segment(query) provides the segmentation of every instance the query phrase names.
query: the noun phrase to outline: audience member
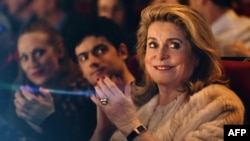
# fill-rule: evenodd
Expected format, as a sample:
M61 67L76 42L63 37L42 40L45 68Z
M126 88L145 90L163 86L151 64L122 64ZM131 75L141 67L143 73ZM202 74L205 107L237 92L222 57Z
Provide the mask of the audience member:
M210 25L212 29L212 31L218 43L218 46L222 57L228 56L233 57L239 57L237 56L245 57L249 57L250 55L250 20L248 17L244 16L239 16L234 10L232 6L233 0L222 1L220 0L209 0L201 1L193 0L189 0L189 5L196 10L201 13L201 14L207 21Z
M16 77L17 71L17 61L16 44L16 40L20 30L21 26L27 19L32 12L31 8L30 7L31 0L4 0L1 2L0 15L0 41L1 49L0 53L1 53L0 61L1 65L0 67L1 81L7 83L11 83L14 79Z
M95 82L96 95L92 95L91 98L101 111L98 116L98 123L94 134L91 140L107 140L102 137L112 135L108 132L111 123L107 124L108 122L107 118L117 127L118 131L113 134L111 140L125 140L134 141L138 140L149 141L181 141L186 140L190 141L197 140L223 140L223 129L225 124L243 124L244 118L244 107L238 96L231 90L227 86L227 81L224 77L215 40L209 26L199 14L190 8L183 5L165 4L156 4L146 8L142 12L140 26L137 33L138 41L137 50L139 61L145 71L144 84L136 89L126 84L124 91L122 91L107 77L100 79ZM82 59L81 54L78 58ZM133 94L130 93L132 88Z
M9 83L13 81L15 77L15 68L16 60L14 55L13 57L13 53L15 52L15 44L13 41L13 34L12 30L11 25L6 16L3 15L5 14L0 13L0 80L2 81L6 81L6 83Z
M152 4L165 3L179 3L178 0L152 0L151 3Z
M183 4L187 4L188 0L151 0L151 3L149 4L165 3L172 3L179 4L177 3Z
M121 29L115 22L107 18L103 17L96 17L91 19L90 23L83 26L79 23L72 27L71 34L68 35L69 40L68 41L70 48L69 52L73 60L78 63L81 69L83 77L87 79L91 84L95 83L97 79L104 77L102 76L116 77L120 79L125 83L130 83L134 81L134 76L130 72L127 67L126 60L129 55L127 48L127 46L124 42Z
M249 7L250 5L250 1L248 0L235 0L234 8L236 12L240 15L244 15L250 17L250 11Z
M78 13L85 15L92 15L93 10L92 7L93 9L93 4L94 0L74 0L74 10Z
M19 73L16 83L14 102L11 109L13 113L10 113L11 119L10 123L18 129L19 135L23 135L25 140L29 140L54 141L58 140L63 141L68 141L89 140L92 134L96 124L96 107L87 96L82 94L84 91L91 90L88 83L81 78L81 74L79 68L69 57L63 46L63 42L60 35L51 25L44 21L38 21L29 25L25 28L18 39L17 47L20 65Z
M8 105L11 98L11 96L7 93L8 89L4 87L4 85L11 84L14 80L16 76L17 72L17 62L16 58L12 55L14 48L14 44L12 40L10 40L14 38L12 33L11 26L7 18L0 11L0 135L1 139L11 141L13 140L10 134L7 133L14 133L10 127L8 126L6 114L9 111L6 109L6 105Z
M15 35L13 40L16 41L16 37L17 38L20 31L23 26L30 17L31 16L33 12L32 7L31 5L33 0L3 0L3 4L2 11L8 18L8 19L10 22L13 34Z
M12 83L15 78L16 78L17 72L17 62L16 41L20 30L22 26L26 21L31 14L32 12L30 5L32 0L3 0L2 2L1 0L0 15L0 41L1 49L0 54L1 52L0 63L0 80L5 83L8 84L8 83Z
M97 0L94 2L96 7L94 8L97 16L101 16L112 19L112 20L122 28L124 33L125 33L126 40L125 42L127 43L130 54L135 54L135 49L136 37L135 33L138 25L139 17L138 19L134 13L133 15L133 1L131 0Z
M34 10L35 14L30 18L29 22L31 22L35 21L39 19L45 20L50 23L53 27L57 29L58 33L59 31L63 37L64 41L65 39L65 37L68 31L71 26L74 26L75 23L79 22L79 20L85 19L87 22L88 16L76 13L74 9L74 1L72 0L33 0L33 2L32 6ZM66 46L65 47L68 51L68 47Z
M83 75L91 84L95 85L96 80L103 78L106 76L111 78L116 81L118 86L121 86L120 89L124 89L122 86L125 84L129 84L134 81L134 77L129 70L126 64L126 60L129 55L127 49L127 47L122 38L122 33L120 27L115 23L111 20L104 17L97 17L97 19L93 19L91 23L93 23L85 27L81 26L75 26L75 30L72 30L72 35L68 37L72 40L68 41L74 45L70 47L71 51L71 55L73 59L78 63L81 69ZM105 130L108 132L113 132L113 128ZM102 119L101 119L98 116L97 121L102 123ZM97 115L99 115L101 111L98 108ZM109 124L110 122L104 123Z
M63 27L63 25L66 19L67 15L68 14L73 11L73 1L69 0L33 0L33 2L32 6L34 10L35 14L35 17L36 15L38 19L42 19L45 20L55 27L58 31L61 31Z

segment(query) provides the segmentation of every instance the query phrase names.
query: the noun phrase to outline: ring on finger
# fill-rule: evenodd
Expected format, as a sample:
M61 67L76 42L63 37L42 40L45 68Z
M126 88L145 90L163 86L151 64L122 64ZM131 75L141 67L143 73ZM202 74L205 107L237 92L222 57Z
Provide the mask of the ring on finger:
M102 105L107 105L108 104L108 100L110 100L106 97L102 98L100 98L100 101Z

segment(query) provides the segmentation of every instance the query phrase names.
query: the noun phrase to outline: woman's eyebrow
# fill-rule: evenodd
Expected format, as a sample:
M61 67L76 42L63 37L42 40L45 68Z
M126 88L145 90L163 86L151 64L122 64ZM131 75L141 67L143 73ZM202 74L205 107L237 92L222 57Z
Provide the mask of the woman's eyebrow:
M176 40L180 42L180 43L184 43L183 42L181 39L177 38L173 37L175 38L168 38L167 41L171 41Z
M147 40L156 40L156 38L152 37L147 37Z
M184 43L183 42L181 39L174 37L172 38L170 38L166 39L167 42L176 40L180 42L180 43ZM156 40L156 38L152 37L148 37L147 40Z

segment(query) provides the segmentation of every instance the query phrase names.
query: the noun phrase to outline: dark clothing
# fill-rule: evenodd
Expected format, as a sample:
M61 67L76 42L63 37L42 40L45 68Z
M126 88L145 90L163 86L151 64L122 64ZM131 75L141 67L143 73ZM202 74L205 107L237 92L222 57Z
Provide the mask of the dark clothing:
M64 96L57 104L56 108L56 112L44 121L41 125L42 129L46 131L44 135L46 141L48 140L53 141L57 140L64 141L84 141L84 140L88 141L92 135L95 128L96 122L96 111L95 106L90 99L86 97L72 96ZM52 132L57 132L55 133Z
M51 93L54 99L55 105L55 110L56 112L49 116L40 126L43 130L42 133L38 133L34 130L21 118L17 117L15 113L13 113L14 117L11 122L17 131L18 138L27 139L24 141L88 141L91 137L96 126L96 107L94 103L87 96L83 96L66 94L59 94ZM71 86L65 90L69 91L80 90ZM89 90L89 88L87 87L79 89L82 90ZM13 110L12 108L12 112L15 112Z

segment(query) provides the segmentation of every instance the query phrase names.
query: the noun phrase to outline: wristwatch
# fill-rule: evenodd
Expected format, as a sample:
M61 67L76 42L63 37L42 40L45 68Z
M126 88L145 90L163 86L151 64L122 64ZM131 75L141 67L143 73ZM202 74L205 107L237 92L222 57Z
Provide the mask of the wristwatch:
M147 128L143 125L142 124L138 126L127 136L127 140L130 141L132 141L134 138L143 133L147 131Z

